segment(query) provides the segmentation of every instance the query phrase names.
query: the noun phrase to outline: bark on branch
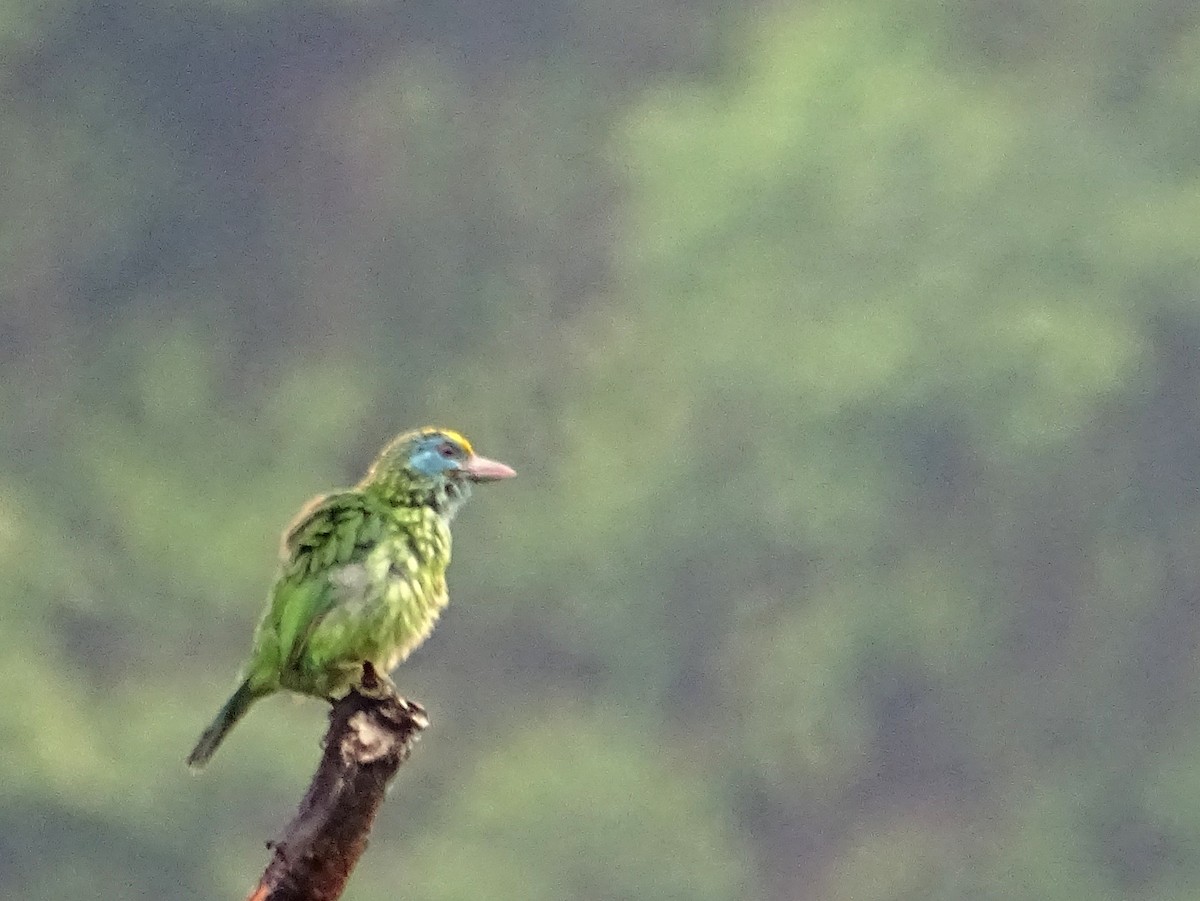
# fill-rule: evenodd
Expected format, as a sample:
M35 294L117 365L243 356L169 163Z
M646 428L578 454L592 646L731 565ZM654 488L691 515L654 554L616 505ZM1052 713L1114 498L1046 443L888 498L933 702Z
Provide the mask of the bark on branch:
M269 844L274 856L248 901L333 901L340 897L352 870L367 845L367 837L387 787L428 722L423 707L386 691L383 697L372 697L353 691L333 705L321 763L293 819L277 840ZM373 671L364 671L366 689L391 684L375 678Z

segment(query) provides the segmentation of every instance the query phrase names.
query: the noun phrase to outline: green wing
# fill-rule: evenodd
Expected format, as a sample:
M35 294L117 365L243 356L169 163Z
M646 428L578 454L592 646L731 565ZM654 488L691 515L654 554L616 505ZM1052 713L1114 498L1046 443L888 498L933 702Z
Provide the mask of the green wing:
M381 538L387 519L387 510L370 497L355 490L317 497L308 504L284 533L281 551L283 558L281 573L273 589L270 608L264 623L264 639L272 641L277 672L289 668L298 660L313 629L336 604L336 591L328 577L330 569L361 561Z

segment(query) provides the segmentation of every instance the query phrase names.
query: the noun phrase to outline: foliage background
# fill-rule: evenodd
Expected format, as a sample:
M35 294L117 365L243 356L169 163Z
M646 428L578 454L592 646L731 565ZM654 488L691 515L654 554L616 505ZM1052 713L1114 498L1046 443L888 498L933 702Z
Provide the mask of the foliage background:
M355 899L826 899L830 901L1194 899L1200 889L1200 713L1195 648L1200 627L1200 6L1180 0L948 0L383 3L379 0L51 0L0 3L0 665L0 897L240 898L266 860L261 843L289 814L317 757L320 704L264 703L198 780L180 761L230 686L269 582L277 532L309 494L352 481L391 432L430 420L461 428L522 476L484 493L459 520L451 610L433 640L399 673L402 686L429 706L435 724L401 777L350 890Z

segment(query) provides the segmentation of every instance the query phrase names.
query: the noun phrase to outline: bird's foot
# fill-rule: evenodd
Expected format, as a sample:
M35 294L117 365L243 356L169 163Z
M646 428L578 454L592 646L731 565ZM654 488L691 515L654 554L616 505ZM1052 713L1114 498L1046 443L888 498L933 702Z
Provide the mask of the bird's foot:
M365 697L377 700L382 700L401 697L395 685L387 675L378 671L370 661L364 661L362 665L362 673L360 683L356 691Z

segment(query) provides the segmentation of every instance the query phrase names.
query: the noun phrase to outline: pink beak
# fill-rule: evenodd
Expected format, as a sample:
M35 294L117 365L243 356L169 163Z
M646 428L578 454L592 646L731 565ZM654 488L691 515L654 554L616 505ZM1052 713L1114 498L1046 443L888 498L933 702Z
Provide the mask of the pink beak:
M493 481L514 477L516 474L515 470L505 464L477 455L472 455L461 468L472 481L478 482Z

